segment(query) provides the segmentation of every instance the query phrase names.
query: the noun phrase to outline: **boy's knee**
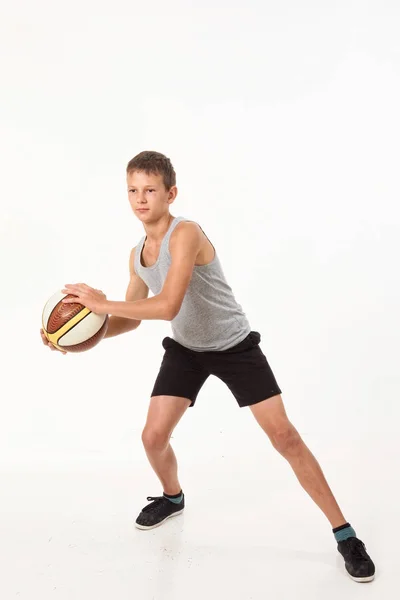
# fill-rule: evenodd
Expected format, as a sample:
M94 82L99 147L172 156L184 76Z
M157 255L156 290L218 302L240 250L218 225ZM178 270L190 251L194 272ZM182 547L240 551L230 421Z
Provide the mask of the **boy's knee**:
M270 438L273 445L278 452L285 456L295 456L301 451L302 441L300 436L296 429L288 422L287 425L275 427L270 433Z
M159 430L155 428L146 426L142 433L142 441L146 451L161 451L165 450L169 443L169 439L170 437L169 432Z

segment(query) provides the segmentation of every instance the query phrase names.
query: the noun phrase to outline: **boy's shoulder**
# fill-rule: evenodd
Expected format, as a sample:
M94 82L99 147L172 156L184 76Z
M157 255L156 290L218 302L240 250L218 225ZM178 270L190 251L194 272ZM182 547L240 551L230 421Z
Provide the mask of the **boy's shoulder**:
M178 222L174 229L173 233L180 230L184 230L188 231L192 230L193 231L197 230L201 230L200 226L196 222L189 219L185 219Z
M196 222L188 220L184 220L179 222L175 227L170 237L170 244L174 245L178 245L185 244L199 240L202 238L202 229Z

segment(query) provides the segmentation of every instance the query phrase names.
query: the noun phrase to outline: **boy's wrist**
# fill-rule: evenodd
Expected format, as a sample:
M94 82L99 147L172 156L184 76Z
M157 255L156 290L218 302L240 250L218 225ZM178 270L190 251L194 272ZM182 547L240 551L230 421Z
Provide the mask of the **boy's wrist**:
M102 303L101 308L102 309L98 311L100 315L101 314L111 314L111 301L107 300L106 300Z

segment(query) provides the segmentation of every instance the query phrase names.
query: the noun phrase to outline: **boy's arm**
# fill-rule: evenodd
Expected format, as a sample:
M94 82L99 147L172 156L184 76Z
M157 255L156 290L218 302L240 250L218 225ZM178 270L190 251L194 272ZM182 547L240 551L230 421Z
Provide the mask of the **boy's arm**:
M148 297L149 290L146 284L135 272L134 267L135 248L133 248L130 255L129 264L130 280L127 289L125 299L130 302L144 299ZM109 323L105 338L109 338L135 329L140 325L141 320L132 319L124 317L114 316L110 316Z
M174 231L170 239L171 264L162 290L159 294L150 298L122 302L106 300L102 312L121 317L137 320L164 320L171 321L179 313L186 291L191 279L194 265L202 243L202 233L197 224L189 222L182 222Z

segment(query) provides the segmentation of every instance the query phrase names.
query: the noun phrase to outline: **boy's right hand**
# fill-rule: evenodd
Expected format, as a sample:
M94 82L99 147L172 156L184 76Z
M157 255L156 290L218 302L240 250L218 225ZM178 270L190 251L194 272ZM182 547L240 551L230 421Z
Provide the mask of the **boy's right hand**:
M41 327L40 331L43 344L49 346L49 348L53 351L58 351L65 355L68 352L60 350L53 345L47 338L44 333L43 329Z

